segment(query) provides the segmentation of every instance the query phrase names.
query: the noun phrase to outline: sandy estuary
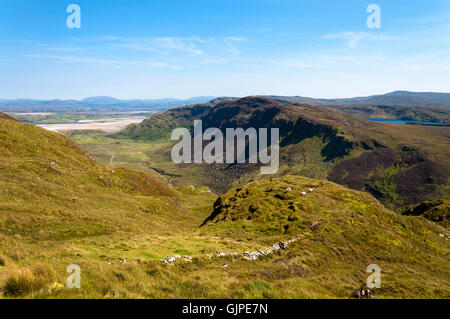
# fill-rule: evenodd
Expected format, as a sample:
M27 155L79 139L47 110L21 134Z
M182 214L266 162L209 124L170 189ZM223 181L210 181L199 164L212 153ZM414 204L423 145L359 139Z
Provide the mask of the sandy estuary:
M142 122L146 117L139 116L139 117L113 118L80 120L72 123L58 123L40 124L36 125L48 130L60 132L62 131L75 130L101 130L107 132L114 132L119 131L127 126L131 124L138 123Z

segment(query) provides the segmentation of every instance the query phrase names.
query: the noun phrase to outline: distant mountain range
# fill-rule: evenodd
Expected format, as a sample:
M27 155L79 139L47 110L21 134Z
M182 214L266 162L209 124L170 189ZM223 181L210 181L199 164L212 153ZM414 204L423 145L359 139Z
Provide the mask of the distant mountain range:
M162 99L144 99L122 100L106 96L97 96L95 97L89 97L82 100L62 100L58 99L48 100L22 99L8 100L4 99L0 99L0 110L4 112L75 112L98 111L127 111L148 109L155 110L166 110L170 108L183 106L191 104L205 103L215 98L211 96L194 97L187 99L164 98Z
M163 111L175 107L179 107L194 104L206 103L215 99L220 101L234 98L230 97L222 97L218 98L211 96L203 96L186 99L165 98L159 99L141 99L123 100L107 96L97 96L95 97L90 97L80 100L62 100L58 99L48 100L22 99L9 100L5 99L0 99L0 111L7 112L74 112L97 111L118 111L149 110ZM312 105L333 106L363 105L378 106L430 108L450 110L450 93L419 92L399 91L389 93L385 94L362 97L327 99L314 98L299 96L289 96L259 95L262 97L267 97L281 102L290 103L299 103Z
M266 96L276 100L282 101L284 100L290 103L303 103L313 105L373 105L418 107L433 108L441 108L450 109L450 93L419 92L401 91L395 91L390 93L363 97L327 99L318 99L299 96Z

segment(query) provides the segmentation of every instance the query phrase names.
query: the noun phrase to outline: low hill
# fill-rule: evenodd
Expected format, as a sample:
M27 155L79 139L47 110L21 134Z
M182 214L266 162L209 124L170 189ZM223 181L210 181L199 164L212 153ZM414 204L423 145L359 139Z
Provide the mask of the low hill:
M198 118L211 109L215 105L212 103L208 103L204 104L197 104L184 107L176 108L163 112L157 114L137 124L133 124L128 126L123 130L114 135L118 137L127 137L137 139L155 140L165 136L172 130L177 127L189 125L193 120Z
M302 96L266 96L273 99L290 103L301 103L313 105L325 105L329 106L346 105L378 105L396 107L414 107L431 108L450 109L450 93L422 92L399 91L390 92L390 93L360 97L325 99L304 97Z
M396 91L390 93L365 97L334 99L317 99L298 96L270 96L268 97L287 104L298 103L321 106L347 114L354 115L364 118L377 118L398 120L443 123L450 123L450 93L426 93L402 91Z
M425 107L450 109L450 93L421 92L399 91L395 91L390 93L365 97L359 97L344 99L332 99L332 101L341 104L373 104L377 105L400 106L408 106Z
M210 127L216 127L220 129L241 127L270 128L280 128L280 169L276 176L292 174L316 178L326 178L357 190L367 190L389 207L401 211L409 205L418 203L424 200L448 197L448 179L450 175L450 141L448 137L450 127L438 127L398 125L372 122L317 106L282 103L265 97L246 97L248 98L218 100L215 104L199 105L181 108L162 113L148 119L139 124L130 126L115 136L142 140L164 139L169 144L168 137L170 131L179 126L191 127L193 119L202 119L204 131ZM201 165L197 174L203 174L208 180L207 185L219 193L226 191L229 187L244 184L255 178L259 178L259 164L246 164L216 165ZM174 175L181 175L191 163L170 171ZM165 148L165 159L170 162L170 152Z

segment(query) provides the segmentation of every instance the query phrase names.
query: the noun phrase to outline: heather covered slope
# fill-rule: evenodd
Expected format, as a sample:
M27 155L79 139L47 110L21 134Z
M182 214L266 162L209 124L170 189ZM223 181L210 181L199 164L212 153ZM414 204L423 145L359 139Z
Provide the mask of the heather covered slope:
M354 189L368 191L392 209L401 211L408 206L426 200L433 200L449 197L448 180L450 173L450 151L449 127L437 127L402 125L370 122L360 118L340 113L318 106L282 103L263 97L248 97L246 98L217 100L214 105L200 105L163 113L146 120L140 124L131 126L115 136L144 140L159 139L158 143L168 145L164 150L166 160L170 161L170 147L169 134L172 129L179 126L190 127L194 119L202 119L204 131L210 127L218 127L224 132L226 128L235 127L249 128L276 127L280 129L280 169L277 176L292 174L316 178L326 178ZM184 171L192 175L195 166L195 175L202 176L202 182L218 192L224 192L230 187L244 184L255 178L260 178L258 164L241 164L221 165L180 165L178 169L171 168L170 174L182 176ZM163 130L165 137L160 134L153 134L151 127L156 127ZM202 110L193 114L192 109ZM158 167L158 163L152 163L152 167Z
M334 183L295 176L286 176L281 178L255 182L230 190L216 201L213 213L206 219L203 227L206 233L232 238L246 238L250 241L265 243L265 248L278 238L301 238L296 242L291 244L281 256L262 256L262 264L272 260L272 272L262 268L251 275L260 278L275 278L275 283L290 282L292 286L314 287L314 289L328 292L335 296L343 296L351 293L351 289L362 283L367 276L365 269L370 264L378 264L382 271L382 288L376 292L380 296L402 297L431 296L446 298L450 296L450 273L449 252L450 244L447 231L436 224L421 217L402 216L387 209L369 194L348 189ZM293 278L286 274L298 270L299 278ZM255 272L254 267L246 273ZM278 266L279 274L274 270Z

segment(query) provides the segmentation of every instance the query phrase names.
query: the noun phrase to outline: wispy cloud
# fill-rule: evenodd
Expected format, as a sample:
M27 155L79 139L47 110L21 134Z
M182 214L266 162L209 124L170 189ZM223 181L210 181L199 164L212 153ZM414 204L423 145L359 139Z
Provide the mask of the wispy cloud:
M377 41L388 40L392 40L397 39L397 37L379 34L375 34L367 32L360 32L346 31L348 32L335 33L322 36L323 39L340 39L346 41L350 48L356 48L361 40L373 40Z
M235 43L247 41L247 38L231 36L222 38L202 38L194 36L190 37L164 37L142 38L115 38L114 40L117 47L125 48L140 51L147 51L167 56L170 55L182 53L186 53L192 56L198 56L216 54L220 52L222 56L227 53L233 56L240 56L240 52Z
M117 47L140 51L148 51L164 55L167 55L174 52L179 53L187 53L193 55L202 55L204 51L198 47L202 44L203 40L193 37L186 38L174 37L156 37L154 38L118 38L114 39Z
M161 68L180 69L182 67L163 62L145 61L128 61L109 59L86 58L73 56L49 55L33 54L28 54L24 57L35 58L40 58L53 60L62 63L78 63L93 64L99 66L112 66L119 67L129 65L134 65L145 66L155 68Z
M27 54L26 57L48 59L63 63L88 63L100 66L112 66L121 67L129 65L141 65L147 67L168 68L172 69L193 68L204 65L222 65L236 60L242 54L237 44L248 41L245 37L230 36L221 38L179 37L126 38L108 35L99 37L82 39L73 39L83 50L77 49L72 46L48 46L43 53L41 48L37 48L33 54ZM60 53L69 52L83 51L83 56L69 55L64 55ZM99 54L100 47L102 58L95 58L87 56L88 52ZM143 60L141 53L147 53ZM55 54L48 54L50 52Z

